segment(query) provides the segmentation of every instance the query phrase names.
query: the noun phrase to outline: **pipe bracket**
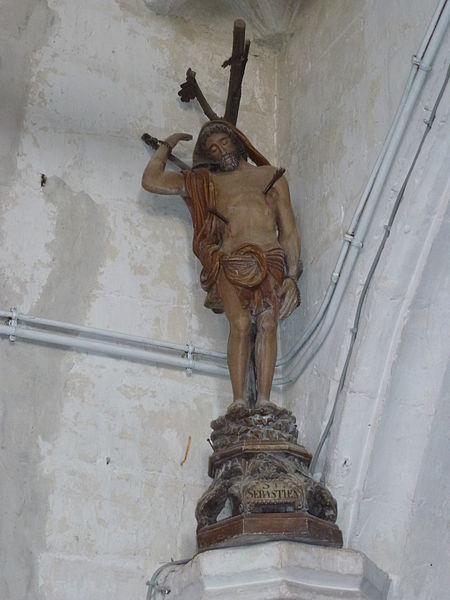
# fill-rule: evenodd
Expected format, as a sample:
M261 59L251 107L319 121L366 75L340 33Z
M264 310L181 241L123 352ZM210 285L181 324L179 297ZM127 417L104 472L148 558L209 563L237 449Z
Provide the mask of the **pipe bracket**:
M16 340L16 334L15 336L17 326L18 324L18 315L17 310L15 307L11 308L11 317L8 323L9 326L13 328L13 329L12 333L8 336L11 342L15 342Z
M428 64L424 63L425 62L416 55L412 55L412 64L416 65L417 66L419 70L424 70L422 71L428 72L432 70L432 66Z
M194 362L193 353L195 352L195 348L192 343L193 342L189 342L186 346L186 357L188 360L188 366L186 369L186 374L187 376L191 376L193 371Z
M343 238L346 241L350 243L350 245L354 246L358 248L362 248L363 246L363 242L361 241L356 241L354 235L350 233L346 233Z

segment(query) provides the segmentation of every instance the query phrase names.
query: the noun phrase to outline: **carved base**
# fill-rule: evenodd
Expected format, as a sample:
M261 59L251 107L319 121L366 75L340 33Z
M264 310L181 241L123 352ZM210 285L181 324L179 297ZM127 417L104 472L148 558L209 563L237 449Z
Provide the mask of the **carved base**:
M342 535L335 523L337 515L336 502L325 486L313 480L308 471L311 456L305 448L296 443L298 434L294 416L288 411L270 404L260 409L239 408L212 422L213 432L211 436L214 452L209 461L209 474L214 480L199 501L196 509L198 546L200 551L213 547L247 544L271 540L289 540L338 547L342 546Z
M302 512L294 513L269 513L241 515L222 520L212 525L202 528L197 535L198 550L203 551L207 549L245 545L263 542L286 540L342 548L342 533L336 525Z

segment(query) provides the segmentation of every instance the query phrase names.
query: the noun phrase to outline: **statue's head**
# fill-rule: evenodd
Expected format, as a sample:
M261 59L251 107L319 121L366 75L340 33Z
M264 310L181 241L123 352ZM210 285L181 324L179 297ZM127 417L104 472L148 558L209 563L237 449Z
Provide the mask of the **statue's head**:
M200 134L198 142L202 154L212 162L218 164L220 171L232 171L237 168L241 159L247 160L247 153L243 143L230 127L225 123L212 122L204 127Z
M249 159L257 166L265 165L269 164L268 160L255 148L244 134L237 128L233 125L222 119L218 119L204 124L199 134L193 154L193 164L194 168L202 166L206 167L218 165L220 169L227 170L233 170L239 165L239 161ZM223 152L215 151L220 149L214 148L214 143L218 144L219 140L226 137L228 143L223 144L224 147L229 145L229 149ZM220 159L219 154L228 154L231 153L231 156Z

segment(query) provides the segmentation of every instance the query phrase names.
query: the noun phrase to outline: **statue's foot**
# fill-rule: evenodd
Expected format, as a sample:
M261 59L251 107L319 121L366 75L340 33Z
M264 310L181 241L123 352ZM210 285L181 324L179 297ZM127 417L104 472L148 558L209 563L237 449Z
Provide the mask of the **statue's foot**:
M241 409L246 409L247 407L247 403L242 399L235 399L228 407L227 409L227 413L232 412L234 412Z
M269 408L278 408L278 406L274 403L270 402L267 398L263 397L259 397L257 401L254 408L256 409Z

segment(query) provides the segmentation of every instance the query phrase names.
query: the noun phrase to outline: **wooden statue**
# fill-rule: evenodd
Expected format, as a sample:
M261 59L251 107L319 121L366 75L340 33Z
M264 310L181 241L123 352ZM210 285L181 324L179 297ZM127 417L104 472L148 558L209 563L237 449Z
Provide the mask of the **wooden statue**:
M189 69L179 92L182 101L188 102L196 97L210 121L202 127L193 154L193 167L189 167L173 156L172 151L179 142L191 140L191 134L174 133L161 142L145 133L143 140L157 150L143 173L142 184L147 191L159 194L182 196L190 209L194 227L193 249L202 264L201 284L207 293L206 306L216 312L225 312L231 325L227 355L233 394L232 408L246 406L249 402L258 408L268 404L276 361L278 319L286 318L301 303L297 282L300 272L300 242L290 201L288 184L283 175L285 169L274 169L236 126L241 93L241 86L250 45L245 39L245 23L238 19L234 25L232 56L222 66L230 66L230 78L224 118L220 119L211 108L197 83L195 72ZM256 373L256 393L246 395L246 378L251 355ZM181 168L181 172L165 172L167 159L172 160Z
M193 169L182 173L164 171L169 154L179 141L192 139L189 134L177 133L170 136L162 143L149 162L143 174L142 185L148 191L159 194L180 195L184 198L191 212L194 228L193 250L202 264L201 284L207 293L205 305L216 312L225 312L230 324L230 332L227 356L233 392L233 408L246 404L245 383L251 348L251 321L256 323L255 357L257 384L256 408L268 404L277 355L277 319L287 317L301 303L298 288L300 242L291 205L287 181L251 144L247 138L232 124L218 118L204 125L199 134L193 155Z

